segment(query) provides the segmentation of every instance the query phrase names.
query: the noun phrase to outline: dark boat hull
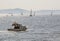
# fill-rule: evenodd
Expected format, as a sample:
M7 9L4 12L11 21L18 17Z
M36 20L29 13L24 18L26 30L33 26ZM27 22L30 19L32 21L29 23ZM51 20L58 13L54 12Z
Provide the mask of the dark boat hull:
M26 31L27 30L26 26L22 26L24 27L20 27L20 29L8 29L8 31Z
M8 29L8 31L26 31L26 28L25 30L21 29L23 30L19 29Z

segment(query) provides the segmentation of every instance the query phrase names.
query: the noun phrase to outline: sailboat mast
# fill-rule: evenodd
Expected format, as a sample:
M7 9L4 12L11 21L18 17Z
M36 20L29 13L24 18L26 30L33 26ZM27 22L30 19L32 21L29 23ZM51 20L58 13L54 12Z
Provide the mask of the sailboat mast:
M30 16L32 16L32 9L30 12Z
M34 17L35 15L35 10L34 12Z
M51 11L51 17L53 13L53 8Z

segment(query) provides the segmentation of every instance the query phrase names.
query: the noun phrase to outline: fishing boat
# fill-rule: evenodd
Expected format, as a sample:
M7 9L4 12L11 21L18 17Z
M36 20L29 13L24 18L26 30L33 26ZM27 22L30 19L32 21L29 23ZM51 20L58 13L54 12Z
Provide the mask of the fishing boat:
M15 22L11 25L15 27L12 29L11 28L7 30L10 31L26 31L27 30L26 26L22 26L22 24L19 24Z

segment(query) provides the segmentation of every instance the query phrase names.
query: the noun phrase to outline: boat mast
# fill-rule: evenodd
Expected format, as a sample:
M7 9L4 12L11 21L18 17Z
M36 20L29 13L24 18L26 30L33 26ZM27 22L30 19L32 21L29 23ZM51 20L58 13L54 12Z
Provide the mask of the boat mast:
M31 8L30 15L31 17L32 15L32 10Z
M53 13L53 8L51 11L51 17Z
M34 12L34 17L35 15L35 10Z

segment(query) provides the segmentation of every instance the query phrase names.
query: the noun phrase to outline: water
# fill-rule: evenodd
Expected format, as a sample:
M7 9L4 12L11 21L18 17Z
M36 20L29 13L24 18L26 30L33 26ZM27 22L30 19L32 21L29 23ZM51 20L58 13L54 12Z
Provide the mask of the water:
M4 17L0 17L0 41L60 41L60 16L56 15L54 16L35 16L31 17L27 16L24 17L20 16L22 17L18 16L10 16ZM16 21L21 24L27 27L28 28L27 31L23 32L25 31L18 32L12 31L7 31L8 28L14 28L10 25L15 21Z

